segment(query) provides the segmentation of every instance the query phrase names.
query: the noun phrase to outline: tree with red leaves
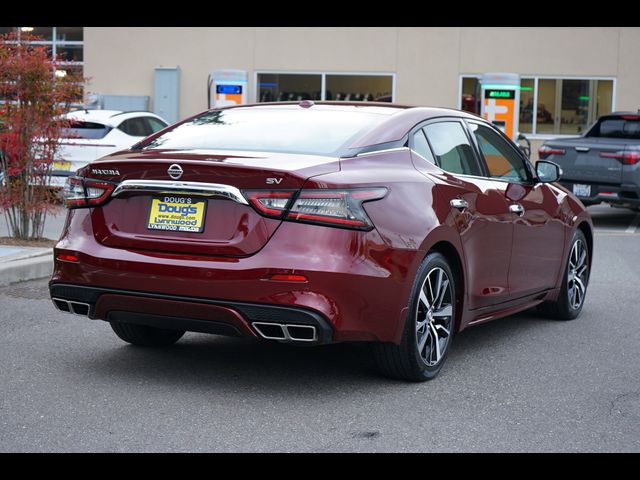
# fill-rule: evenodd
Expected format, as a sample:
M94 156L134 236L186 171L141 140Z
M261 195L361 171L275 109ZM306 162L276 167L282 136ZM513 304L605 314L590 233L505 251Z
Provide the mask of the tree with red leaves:
M48 187L53 162L57 157L62 130L68 125L62 116L69 109L71 104L81 98L83 79L71 74L65 76L55 75L60 66L58 61L49 57L46 46L31 43L42 39L31 35L10 33L0 37L0 212L4 212L12 237L20 239L37 239L42 237L47 212L52 211L54 195Z

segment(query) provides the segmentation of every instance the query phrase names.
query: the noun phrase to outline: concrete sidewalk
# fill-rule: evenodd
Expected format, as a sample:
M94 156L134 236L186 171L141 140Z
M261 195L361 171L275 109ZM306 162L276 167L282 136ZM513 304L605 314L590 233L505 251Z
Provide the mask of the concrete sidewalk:
M0 286L3 286L22 281L46 277L51 275L53 270L53 248L42 248L7 246L0 246Z
M52 275L53 265L53 248L39 248L9 245L0 245L0 286L4 286L12 283L46 277ZM44 230L44 237L55 240L59 239L66 217L66 209L62 206L56 206L54 211L47 215ZM0 237L10 236L4 215L0 212Z

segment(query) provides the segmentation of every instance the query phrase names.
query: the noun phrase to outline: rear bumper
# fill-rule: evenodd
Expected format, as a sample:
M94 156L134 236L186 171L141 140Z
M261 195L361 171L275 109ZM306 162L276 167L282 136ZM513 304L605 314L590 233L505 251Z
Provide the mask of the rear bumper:
M635 207L640 206L640 186L632 184L613 185L582 181L565 180L561 180L560 184L572 192L574 184L585 185L589 185L591 192L590 196L577 196L585 205L599 204L603 202L621 206Z
M299 308L213 300L143 292L55 283L51 283L50 292L55 306L60 310L87 316L92 319L96 319L145 325L161 328L233 336L265 337L287 341L300 341L317 344L331 343L333 339L333 330L328 321L319 313ZM289 327L282 332L301 330L302 335L265 336L263 325L284 325Z
M89 318L124 322L127 311L130 318L178 329L216 333L220 328L205 321L234 327L234 334L257 337L261 336L253 323L260 322L279 324L287 335L286 325L314 325L317 331L317 343L356 341L399 342L413 278L423 256L420 251L390 248L375 230L367 232L283 222L259 252L247 257L227 257L212 255L196 255L109 247L100 243L92 226L89 208L70 211L62 236L54 251L54 270L50 285L51 297L90 304ZM307 282L274 281L270 279L275 274L305 275ZM62 253L77 256L78 262L61 261L56 258ZM304 328L288 332L309 333Z

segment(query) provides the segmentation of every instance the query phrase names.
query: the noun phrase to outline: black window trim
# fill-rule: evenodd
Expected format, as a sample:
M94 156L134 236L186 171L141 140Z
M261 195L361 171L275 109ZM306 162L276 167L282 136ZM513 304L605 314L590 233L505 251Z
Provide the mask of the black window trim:
M453 122L459 123L469 143L474 154L474 159L482 175L478 175L450 172L442 168L435 153L428 137L424 131L423 132L437 166L439 168L445 172L452 175L463 175L469 177L482 178L486 177L488 173L485 165L483 161L481 161L473 138L471 138L469 130L462 117L450 116L442 116L428 119L417 124L409 131L409 146L412 152L416 153L420 158L424 158L413 148L413 135L419 130L429 125L438 123ZM433 165L428 159L423 159L430 164Z

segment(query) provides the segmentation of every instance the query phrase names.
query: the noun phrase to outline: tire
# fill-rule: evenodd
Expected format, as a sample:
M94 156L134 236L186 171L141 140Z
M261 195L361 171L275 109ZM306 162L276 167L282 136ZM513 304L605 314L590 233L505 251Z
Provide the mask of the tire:
M149 326L125 323L121 322L110 322L111 327L117 336L124 341L134 345L148 347L157 347L168 346L174 344L184 335L185 331L163 329Z
M563 275L563 279L557 300L550 302L544 302L537 309L547 317L559 320L572 320L578 317L583 307L590 274L590 262L589 247L585 237L582 231L578 229L574 234L569 251L569 256L565 270Z
M419 382L430 380L438 375L445 361L453 339L456 308L456 279L444 255L434 252L427 255L418 270L413 286L400 345L389 343L377 343L372 345L375 363L381 374L391 378ZM432 291L438 284L438 275L442 275L440 279L440 291L434 301Z

